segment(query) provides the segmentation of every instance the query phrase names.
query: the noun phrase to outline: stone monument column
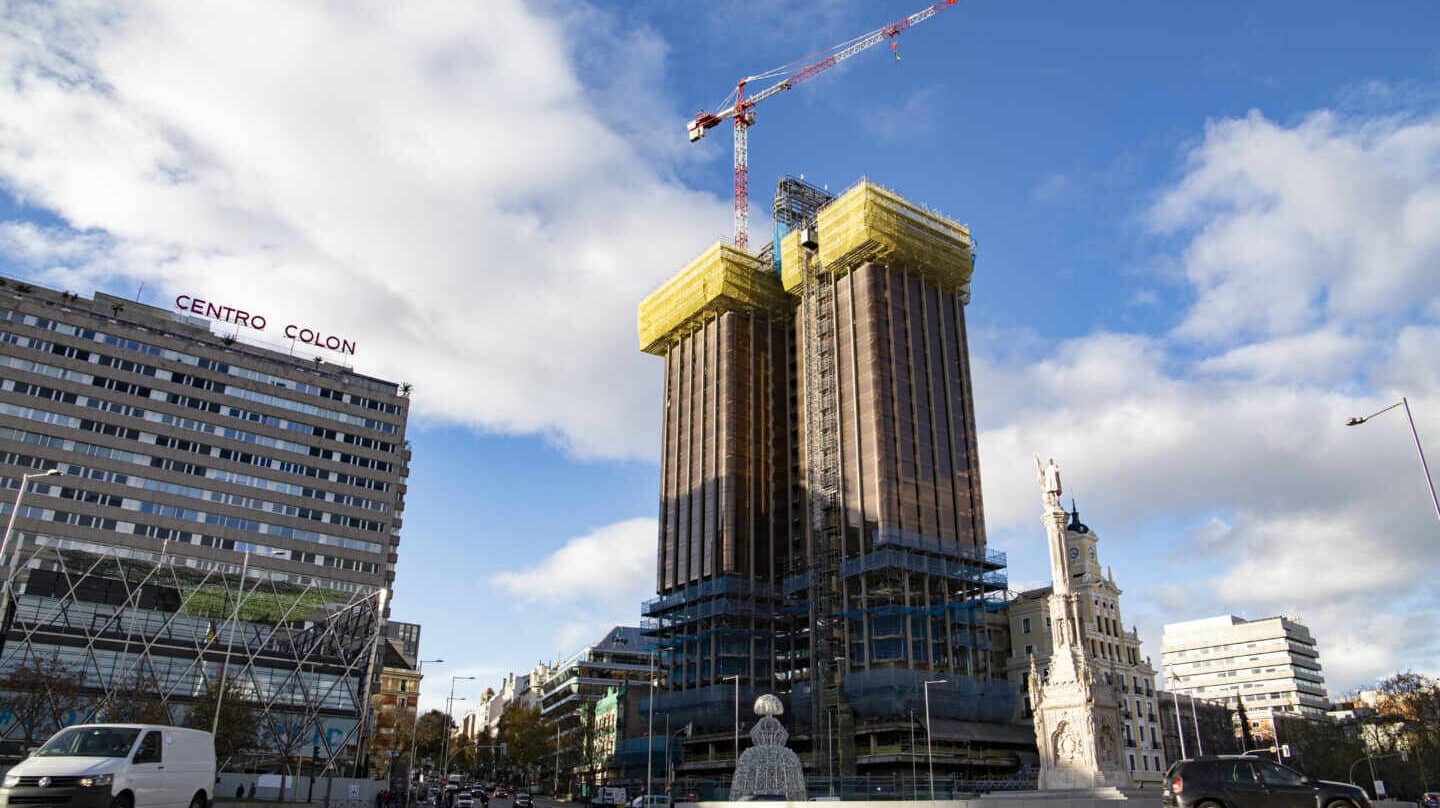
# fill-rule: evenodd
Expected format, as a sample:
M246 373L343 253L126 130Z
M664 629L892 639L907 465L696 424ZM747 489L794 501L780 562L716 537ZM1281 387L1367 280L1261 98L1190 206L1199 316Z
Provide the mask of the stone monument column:
M1034 712L1034 723L1041 764L1038 788L1051 791L1104 790L1118 796L1116 789L1133 785L1122 759L1122 738L1119 701L1114 685L1098 680L1091 664L1086 640L1087 624L1081 618L1080 604L1071 586L1072 575L1065 545L1067 515L1060 503L1062 488L1059 469L1052 458L1044 467L1036 457L1037 477L1042 489L1042 517L1050 547L1053 589L1048 601L1052 638L1052 651L1048 671L1037 671L1032 657L1029 688Z

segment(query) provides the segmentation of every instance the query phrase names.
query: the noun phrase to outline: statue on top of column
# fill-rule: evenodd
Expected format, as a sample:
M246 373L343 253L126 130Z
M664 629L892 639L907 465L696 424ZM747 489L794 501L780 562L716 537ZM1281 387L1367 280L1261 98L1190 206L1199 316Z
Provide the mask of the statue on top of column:
M1037 472L1037 480L1041 485L1043 493L1042 497L1048 511L1063 510L1059 500L1063 491L1062 487L1059 467L1051 457L1047 465L1043 466L1038 456L1034 458Z

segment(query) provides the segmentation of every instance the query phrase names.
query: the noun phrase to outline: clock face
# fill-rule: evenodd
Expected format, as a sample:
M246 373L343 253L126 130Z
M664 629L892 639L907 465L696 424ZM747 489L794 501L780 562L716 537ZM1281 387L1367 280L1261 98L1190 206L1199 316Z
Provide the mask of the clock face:
M1074 547L1072 546L1069 550L1069 556L1071 560L1077 560L1080 555L1080 551L1078 547Z

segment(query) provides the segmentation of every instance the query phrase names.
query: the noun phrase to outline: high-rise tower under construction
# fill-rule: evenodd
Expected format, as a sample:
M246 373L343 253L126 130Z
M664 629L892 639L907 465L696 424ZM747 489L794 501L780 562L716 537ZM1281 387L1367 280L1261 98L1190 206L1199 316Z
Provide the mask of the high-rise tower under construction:
M986 550L965 318L975 251L968 228L865 181L836 197L798 180L784 179L776 193L774 242L757 256L716 244L647 298L638 312L641 348L666 360L656 598L644 604L645 619L660 643L665 692L656 702L674 721L695 726L692 745L716 736L705 761L682 764L695 771L728 768L731 699L773 691L785 697L811 772L845 774L907 770L919 752L911 741L928 680L938 765L979 775L1015 767L1030 737L1008 725L1015 696L989 651L988 613L1005 586L1004 555Z

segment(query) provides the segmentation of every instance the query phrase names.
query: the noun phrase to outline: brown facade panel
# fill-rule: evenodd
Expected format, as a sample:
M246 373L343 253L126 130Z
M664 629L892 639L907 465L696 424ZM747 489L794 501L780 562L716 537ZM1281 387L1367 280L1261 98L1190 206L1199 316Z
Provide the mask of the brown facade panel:
M678 340L666 353L668 406L663 421L668 436L662 441L662 487L667 500L661 532L663 572L658 589L663 593L723 574L744 574L774 580L776 538L784 531L783 509L777 506L777 482L785 479L783 446L776 445L787 383L783 346L788 323L760 314L727 311Z

